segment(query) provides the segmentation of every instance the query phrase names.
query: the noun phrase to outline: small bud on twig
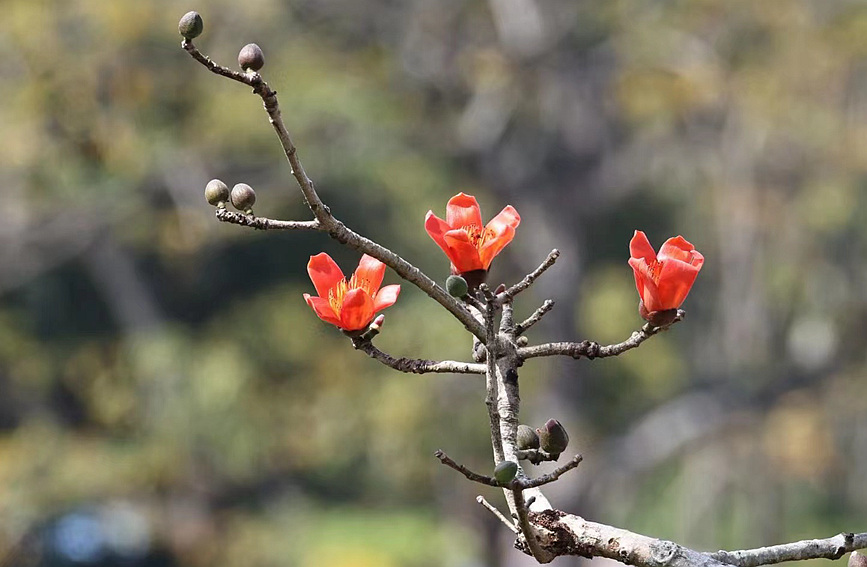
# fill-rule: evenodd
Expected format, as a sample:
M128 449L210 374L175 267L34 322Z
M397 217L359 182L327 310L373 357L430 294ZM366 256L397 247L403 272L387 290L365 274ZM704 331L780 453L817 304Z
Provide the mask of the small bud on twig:
M219 179L213 179L206 184L205 192L205 196L208 203L219 208L225 208L225 204L229 199L230 193L227 185Z
M543 427L536 430L540 439L541 448L550 454L556 460L563 451L568 447L569 437L565 429L559 421L550 418Z
M540 446L540 439L536 432L529 426L522 424L518 426L517 433L517 447L519 450L538 449Z
M234 186L231 192L231 202L233 206L249 215L253 215L252 207L255 203L256 199L256 195L253 189L248 184L240 183Z
M850 555L848 562L848 567L867 567L867 556L862 554L857 551L853 551Z
M238 57L238 63L243 71L251 70L257 73L264 65L264 54L260 47L256 43L251 43L244 46L240 51Z
M178 27L180 35L187 39L193 39L199 36L203 31L203 21L200 15L194 11L190 11L183 16L179 21Z
M518 464L513 461L504 461L495 467L494 472L494 477L500 484L506 484L512 481L516 476L518 469Z
M469 289L467 281L462 277L458 275L450 275L446 281L446 289L451 296L457 298L461 298L467 295Z

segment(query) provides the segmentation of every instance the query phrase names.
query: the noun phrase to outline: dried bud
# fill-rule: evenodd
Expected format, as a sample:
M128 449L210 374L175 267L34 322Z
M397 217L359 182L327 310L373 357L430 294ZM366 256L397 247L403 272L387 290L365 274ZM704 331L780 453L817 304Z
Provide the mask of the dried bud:
M194 11L190 11L183 16L179 21L178 27L180 35L187 39L193 39L199 36L203 31L203 21L200 15Z
M227 185L218 179L213 179L206 184L205 192L205 196L208 203L219 208L225 208L225 204L229 199L230 194Z
M541 448L556 459L568 446L569 438L568 434L559 421L550 418L546 423L544 427L536 430L540 438Z
M244 46L240 51L238 57L238 63L242 70L246 70L259 71L264 65L264 55L260 47L256 43L251 43Z
M506 484L512 481L516 476L518 469L518 464L513 461L503 461L494 468L494 477L500 484Z
M848 562L848 567L867 567L867 555L862 554L857 551L853 551L850 555Z
M257 199L254 191L248 184L240 183L234 186L231 192L231 202L233 206L249 215L253 215L252 207Z
M461 298L467 295L469 290L467 281L462 277L458 275L450 275L446 281L446 289L450 295L456 298Z
M517 447L519 450L538 449L540 446L540 441L539 437L532 427L522 424L518 426L517 435Z

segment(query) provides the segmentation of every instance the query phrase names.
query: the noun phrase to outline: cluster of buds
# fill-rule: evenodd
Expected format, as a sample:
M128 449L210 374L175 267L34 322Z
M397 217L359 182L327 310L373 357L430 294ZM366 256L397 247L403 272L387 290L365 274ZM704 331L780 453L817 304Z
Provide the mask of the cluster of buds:
M243 71L257 73L264 65L264 55L262 50L256 43L251 43L244 46L240 51L238 57L238 62L239 66ZM204 28L202 17L196 11L191 11L182 16L179 22L178 27L180 35L189 41L201 35Z
M206 184L205 193L205 197L208 203L221 209L225 209L227 201L231 203L235 208L249 215L253 214L252 206L255 204L256 198L255 192L249 185L242 183L236 184L230 192L227 185L219 179L213 179Z
M528 425L520 424L517 433L517 449L529 452L527 459L535 465L545 460L557 460L562 452L567 448L569 441L569 435L560 422L554 419L549 419L542 427L534 429Z

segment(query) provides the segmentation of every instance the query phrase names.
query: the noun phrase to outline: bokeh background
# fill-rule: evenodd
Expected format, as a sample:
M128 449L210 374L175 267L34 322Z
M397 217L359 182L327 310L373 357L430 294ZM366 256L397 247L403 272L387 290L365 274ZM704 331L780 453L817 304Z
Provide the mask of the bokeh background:
M262 233L218 223L201 195L208 179L250 183L258 192L257 213L278 218L309 218L259 101L247 88L209 74L178 47L177 18L195 8L206 22L197 46L221 63L233 65L240 46L256 41L266 53L265 77L277 91L304 164L337 217L443 280L448 262L421 228L428 208L442 215L447 198L461 190L478 196L486 218L512 203L524 217L516 239L494 264L491 281L514 282L557 246L563 257L515 307L524 317L549 297L558 305L530 334L532 340L623 340L640 325L627 245L634 229L645 229L654 244L683 233L707 260L686 305L687 321L615 360L533 359L522 369L523 421L537 426L551 416L564 422L586 463L547 492L557 507L597 520L705 549L741 548L867 528L867 268L867 4L846 0L410 0L199 0L195 4L160 0L3 0L0 36L0 552L8 567L523 566L529 560L511 548L511 535L473 500L480 489L439 464L431 455L438 448L479 471L491 467L482 383L477 377L401 375L352 350L346 338L314 317L300 295L313 289L303 269L309 256L325 250L351 271L359 257L319 234ZM376 343L397 356L467 359L469 342L459 323L407 284ZM502 507L500 493L482 492Z

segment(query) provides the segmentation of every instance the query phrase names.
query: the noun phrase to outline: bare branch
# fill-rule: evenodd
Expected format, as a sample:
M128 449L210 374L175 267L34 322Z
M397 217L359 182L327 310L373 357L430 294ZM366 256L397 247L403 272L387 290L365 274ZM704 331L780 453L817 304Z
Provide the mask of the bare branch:
M683 310L678 310L677 315L671 324L661 327L656 327L647 322L639 331L634 331L630 338L620 343L609 345L601 345L592 341L583 341L579 343L569 342L557 342L518 348L518 355L521 360L537 357L561 355L570 356L576 359L583 357L590 359L616 356L635 348L654 335L666 330L672 325L682 320L686 314Z
M485 365L481 364L453 361L437 361L408 358L396 358L382 351L373 345L370 341L359 338L352 338L352 344L354 348L366 353L372 358L398 371L417 374L434 373L477 374L485 374L486 370Z
M216 211L216 217L219 221L253 228L259 230L321 230L321 225L318 220L306 221L291 221L279 220L233 212L226 209L218 208Z
M538 487L556 481L565 473L575 468L584 460L581 454L574 456L570 461L547 474L531 479L519 479L518 481L523 489Z
M532 272L524 277L521 281L499 294L497 299L500 304L510 301L515 296L519 293L529 288L538 277L554 264L559 257L560 253L558 249L553 249L548 255L541 265Z
M546 314L552 310L555 304L553 300L547 298L543 303L533 314L524 321L518 324L515 328L515 333L518 337L524 333L535 324Z
M549 556L541 547L540 542L530 522L528 505L524 498L523 487L519 486L512 489L512 491L518 518L518 525L523 536L531 556L539 562L549 562L551 559L543 560Z
M493 514L514 533L517 535L520 533L519 529L494 506L487 501L483 496L480 495L476 497L476 501L491 512Z
M463 474L468 480L482 484L495 487L501 487L500 483L494 478L478 474L470 470L463 465L456 462L449 457L441 450L437 450L434 454L443 464Z
M842 533L826 539L803 540L796 542L748 550L728 551L721 551L709 555L713 558L724 563L741 567L757 567L763 565L775 564L787 561L795 561L822 558L829 559L838 559L844 555L855 550L867 548L867 533L854 534L850 533Z

